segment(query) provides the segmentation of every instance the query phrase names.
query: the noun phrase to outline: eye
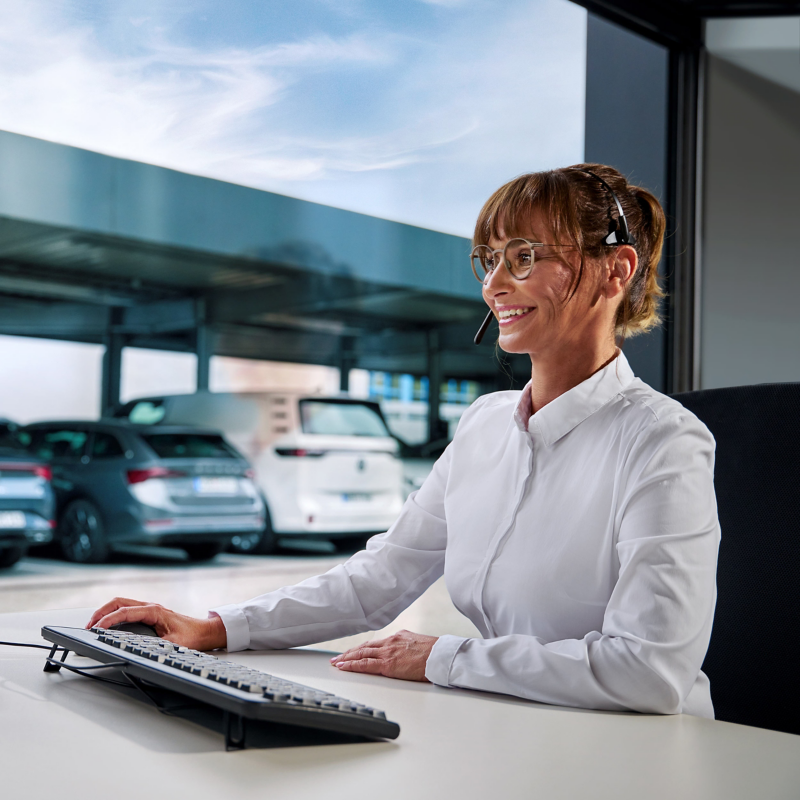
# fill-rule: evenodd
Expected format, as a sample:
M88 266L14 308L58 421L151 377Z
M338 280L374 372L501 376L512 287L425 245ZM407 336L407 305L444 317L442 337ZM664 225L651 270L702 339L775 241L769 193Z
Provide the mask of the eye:
M482 282L485 282L486 277L495 269L495 256L490 247L483 245L476 246L471 255L472 268L476 278Z
M522 277L526 276L530 272L533 262L533 256L530 246L527 241L520 239L516 239L509 242L506 248L506 257L509 269L515 276Z

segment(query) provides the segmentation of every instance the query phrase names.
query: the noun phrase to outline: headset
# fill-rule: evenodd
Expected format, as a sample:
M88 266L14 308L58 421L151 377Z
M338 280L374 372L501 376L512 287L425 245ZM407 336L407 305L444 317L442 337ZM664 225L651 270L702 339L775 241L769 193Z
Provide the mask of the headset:
M618 218L612 216L612 207L608 208L609 228L608 233L602 240L603 244L610 246L635 245L635 239L630 232L626 217L619 199L608 183L595 173L585 168L576 167L575 169L585 173L598 180L612 197L618 212ZM484 320L474 338L474 343L479 346L494 317L493 311L490 310Z

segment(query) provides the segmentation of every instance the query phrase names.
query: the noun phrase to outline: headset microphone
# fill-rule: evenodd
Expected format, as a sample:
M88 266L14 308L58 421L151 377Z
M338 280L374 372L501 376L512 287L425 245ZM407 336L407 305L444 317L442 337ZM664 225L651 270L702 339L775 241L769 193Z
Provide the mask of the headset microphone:
M476 334L474 338L474 342L477 346L480 344L494 317L494 313L490 310L484 320Z

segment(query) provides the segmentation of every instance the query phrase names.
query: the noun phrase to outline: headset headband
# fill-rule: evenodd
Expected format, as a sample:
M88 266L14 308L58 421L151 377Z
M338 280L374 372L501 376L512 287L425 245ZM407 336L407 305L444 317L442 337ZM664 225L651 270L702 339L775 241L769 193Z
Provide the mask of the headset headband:
M623 245L635 245L635 238L630 233L626 218L620 202L616 194L606 181L590 170L583 168L575 168L597 179L611 195L618 209L618 220L612 217L609 210L609 232L603 240L603 243L610 246Z

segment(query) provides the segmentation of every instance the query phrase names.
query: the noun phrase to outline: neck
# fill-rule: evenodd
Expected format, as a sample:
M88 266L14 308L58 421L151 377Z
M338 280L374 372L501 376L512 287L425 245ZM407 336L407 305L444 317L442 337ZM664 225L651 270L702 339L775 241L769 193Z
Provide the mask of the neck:
M566 352L540 354L531 354L532 369L531 392L532 408L534 413L563 394L581 383L615 359L619 352L612 340L591 348L575 347Z

